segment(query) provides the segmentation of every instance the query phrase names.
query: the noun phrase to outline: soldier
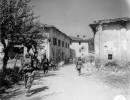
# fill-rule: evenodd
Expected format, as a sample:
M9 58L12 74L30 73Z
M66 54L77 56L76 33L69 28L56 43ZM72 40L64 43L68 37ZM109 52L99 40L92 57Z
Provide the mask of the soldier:
M51 58L50 63L51 68L54 70L56 69L56 64L54 58Z
M32 58L32 68L33 66L32 79L34 80L35 75L39 72L40 68L38 67L40 66L38 58L38 53L37 50L34 54L34 56Z
M42 62L42 66L44 71L45 77L48 72L49 67L49 63L48 58L47 60L45 53L43 56Z
M30 89L34 80L34 76L36 75L38 69L38 65L37 52L34 54L34 56L31 54L27 52L24 59L22 68L19 70L22 70L24 73L24 78L25 88L27 88L27 93L30 93Z
M22 69L24 73L24 78L25 88L27 88L27 91L29 94L30 90L30 89L32 85L33 80L32 75L33 69L34 71L32 64L32 55L31 54L27 52L25 56L23 65Z
M85 67L83 65L83 63L81 57L79 57L77 63L76 64L76 68L80 76L81 72L81 68Z
M34 70L39 70L39 62L38 58L38 54L37 50L34 54L34 55L32 59L32 63Z

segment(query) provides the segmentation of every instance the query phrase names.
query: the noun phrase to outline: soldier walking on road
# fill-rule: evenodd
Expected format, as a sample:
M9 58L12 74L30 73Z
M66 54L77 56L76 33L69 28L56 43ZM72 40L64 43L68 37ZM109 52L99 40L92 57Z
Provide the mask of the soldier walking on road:
M29 94L30 90L32 83L33 80L32 77L33 68L32 63L32 55L30 53L26 53L23 66L22 69L22 70L24 73L24 78L25 88L27 88L27 91Z
M50 63L51 68L54 70L56 69L56 63L54 59L55 58L51 58Z
M21 67L20 72L22 70L24 73L24 78L25 88L27 88L27 93L30 93L30 89L34 80L34 76L36 75L36 70L38 70L36 57L38 56L34 55L33 57L33 55L27 52L24 59L22 69Z
M34 70L39 70L40 69L39 66L40 68L40 63L38 59L38 53L37 50L34 54L33 58L32 59L32 63Z
M39 71L40 69L40 66L38 58L38 53L37 50L34 54L34 56L32 58L32 64L33 70L32 75L33 81L35 76Z
M83 65L83 63L81 57L79 57L77 63L76 64L76 68L80 76L81 72L81 68L85 67Z
M45 77L48 72L49 66L49 62L47 57L46 59L46 55L43 55L42 64L42 65L44 72Z

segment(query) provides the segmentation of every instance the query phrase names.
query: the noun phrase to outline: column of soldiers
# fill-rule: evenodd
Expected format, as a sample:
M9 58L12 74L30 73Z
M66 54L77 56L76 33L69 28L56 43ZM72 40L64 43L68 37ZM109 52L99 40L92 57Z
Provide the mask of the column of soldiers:
M45 77L48 72L49 66L54 69L56 65L55 66L55 62L54 59L51 59L50 62L44 53L42 60L41 59L41 63L38 59L38 52L35 52L34 55L30 53L27 52L25 55L25 56L22 62L22 66L20 70L21 71L24 73L24 80L25 88L27 89L27 93L30 93L30 89L34 80L34 78L39 71L40 70L42 69L44 71Z

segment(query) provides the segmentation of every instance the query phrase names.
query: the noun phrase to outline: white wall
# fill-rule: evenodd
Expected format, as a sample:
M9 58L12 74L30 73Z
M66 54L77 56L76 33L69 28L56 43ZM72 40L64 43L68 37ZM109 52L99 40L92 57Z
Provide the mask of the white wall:
M58 61L58 58L60 61L60 58L64 58L63 59L67 61L68 59L69 61L70 55L70 48L66 48L66 42L68 47L68 43L70 46L70 39L61 33L60 33L56 31L54 31L52 30L50 34L50 40L51 38L50 47L50 57L51 59L54 55L54 59L55 57ZM56 38L57 38L57 45L53 45L53 37ZM60 40L61 41L61 45L59 47L58 44L58 40ZM64 42L64 47L62 47L62 42L63 40ZM63 57L62 56L62 52L63 54L64 52Z
M95 38L95 57L97 62L99 58L100 60L103 65L107 63L107 62L116 61L120 63L123 62L123 63L125 62L129 62L130 60L129 61L130 55L130 41L129 43L130 39L130 33L129 28L127 29L121 27L120 25L116 24L111 24L110 26L106 26L104 27L103 25L102 30L100 30L96 33ZM112 54L112 60L108 59L108 54ZM128 24L127 28L129 26Z
M65 46L65 42L66 43L70 45L70 39L63 34L57 31L52 28L51 28L47 34L48 34L48 39L44 40L44 43L42 44L44 47L44 51L46 54L48 58L49 59L53 57L57 60L56 61L60 60L61 57L62 59L62 53L64 53L63 58L63 59L67 61L68 59L69 61L70 55L70 48L66 48ZM57 45L53 45L53 38L57 38ZM58 44L58 38L61 42L61 44L59 47ZM62 47L62 41L64 41L64 47ZM50 39L50 41L47 40ZM59 57L60 55L60 59Z
M73 53L72 53L72 57L76 57L74 56L78 57L83 57L88 56L88 43L86 42L81 42L81 44L78 43L80 42L72 42L70 46L71 49L76 51L75 52L76 55L73 55ZM81 48L81 53L80 51ZM83 50L82 48L83 46Z

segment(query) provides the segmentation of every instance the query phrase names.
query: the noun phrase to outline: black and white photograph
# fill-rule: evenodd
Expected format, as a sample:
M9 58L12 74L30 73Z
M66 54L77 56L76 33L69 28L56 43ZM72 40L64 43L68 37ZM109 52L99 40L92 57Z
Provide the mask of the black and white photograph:
M130 100L130 0L0 0L0 100Z

